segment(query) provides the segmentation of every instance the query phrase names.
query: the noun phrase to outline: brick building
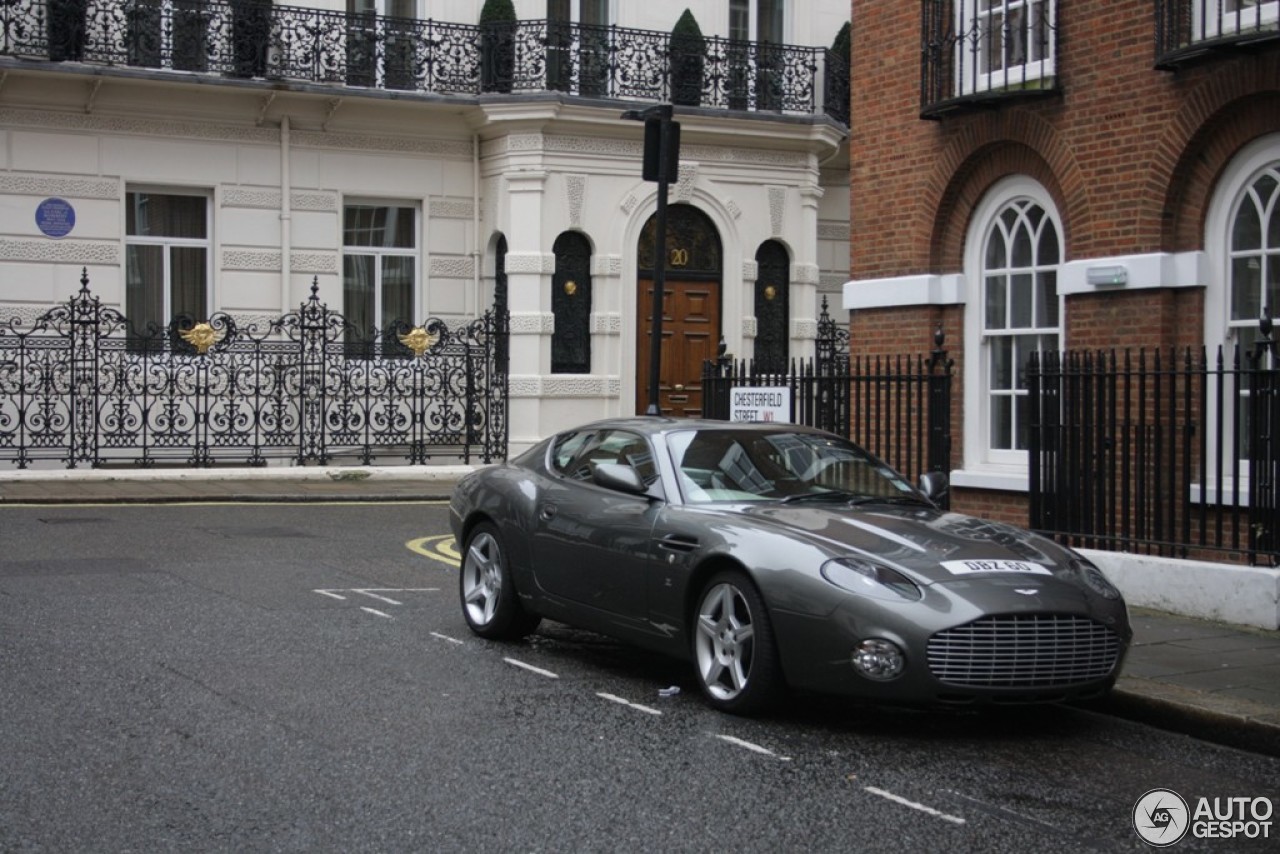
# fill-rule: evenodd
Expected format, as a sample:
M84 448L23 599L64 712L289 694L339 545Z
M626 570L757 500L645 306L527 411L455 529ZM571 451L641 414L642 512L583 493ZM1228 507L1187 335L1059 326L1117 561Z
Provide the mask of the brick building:
M930 351L939 324L956 367L952 445L953 508L1026 524L1029 477L1022 370L1031 351L1253 345L1263 310L1276 311L1280 277L1280 1L1160 0L1155 3L1115 3L1108 0L931 0L909 5L854 0L851 85L851 280L844 289L854 355Z

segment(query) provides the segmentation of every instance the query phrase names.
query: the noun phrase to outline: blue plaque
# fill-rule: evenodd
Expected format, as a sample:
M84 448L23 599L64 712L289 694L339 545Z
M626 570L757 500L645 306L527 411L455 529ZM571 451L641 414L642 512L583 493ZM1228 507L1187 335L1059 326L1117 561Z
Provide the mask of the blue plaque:
M60 238L71 232L75 224L75 211L71 204L61 198L48 198L41 202L36 209L35 218L36 223L42 233L49 237Z

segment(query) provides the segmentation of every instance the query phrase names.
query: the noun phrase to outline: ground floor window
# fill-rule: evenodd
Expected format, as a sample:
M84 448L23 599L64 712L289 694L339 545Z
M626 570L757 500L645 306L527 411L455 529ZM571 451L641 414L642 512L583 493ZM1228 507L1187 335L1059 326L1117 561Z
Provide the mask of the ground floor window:
M209 301L210 219L208 194L157 192L138 189L126 192L125 312L130 322L129 346L131 350L162 350L169 339L162 331L177 317L196 322L207 319ZM178 339L171 339L172 346L182 347Z
M349 203L344 206L343 255L343 312L349 324L346 337L348 355L364 357L406 357L412 352L398 341L398 333L407 332L413 323L417 301L418 268L417 209L413 204Z

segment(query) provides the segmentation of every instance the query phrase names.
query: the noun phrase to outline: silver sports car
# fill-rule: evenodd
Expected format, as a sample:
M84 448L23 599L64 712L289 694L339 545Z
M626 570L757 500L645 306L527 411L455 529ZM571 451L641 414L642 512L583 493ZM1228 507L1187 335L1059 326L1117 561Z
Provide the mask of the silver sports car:
M555 435L510 462L478 470L461 480L451 500L451 526L463 550L460 603L470 629L485 638L514 639L532 632L542 618L572 624L693 661L699 684L711 706L738 714L760 711L787 687L911 704L1059 701L1099 695L1114 685L1132 632L1119 591L1080 554L1011 525L940 511L931 500L946 488L944 475L925 475L918 490L888 466L841 437L796 425L640 418L597 422Z

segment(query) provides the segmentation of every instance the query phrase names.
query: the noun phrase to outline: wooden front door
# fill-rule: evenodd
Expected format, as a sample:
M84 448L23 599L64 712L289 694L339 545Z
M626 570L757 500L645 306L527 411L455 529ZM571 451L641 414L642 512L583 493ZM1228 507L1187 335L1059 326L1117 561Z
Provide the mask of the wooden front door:
M702 399L701 377L704 360L716 358L720 332L720 284L713 281L685 281L669 279L665 284L659 392L659 407L662 414L677 417L696 417L701 415ZM641 415L647 411L649 400L650 365L650 342L652 323L653 281L640 280L638 292L638 317L640 322L636 360L637 393L636 412Z

